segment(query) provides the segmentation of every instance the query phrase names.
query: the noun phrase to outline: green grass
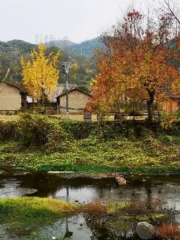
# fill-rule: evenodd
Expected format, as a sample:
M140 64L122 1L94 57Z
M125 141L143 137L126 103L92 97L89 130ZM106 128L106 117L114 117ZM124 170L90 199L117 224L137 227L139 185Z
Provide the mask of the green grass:
M78 208L76 205L63 201L51 199L32 197L17 197L19 198L14 198L0 199L0 224L5 224L6 230L11 234L20 235L23 230L28 235L34 232L39 228L46 225L54 223L59 218L71 214L76 213Z
M172 129L164 130L156 123L150 127L146 126L146 123L130 121L118 122L93 122L93 123L77 121L67 121L52 119L43 116L26 114L19 117L21 118L16 122L9 122L5 123L0 121L0 166L5 167L21 168L48 171L56 171L93 172L103 172L120 171L124 173L163 174L167 173L180 174L180 128L177 123Z
M22 239L41 240L48 240L53 239L48 236L39 236L38 229L51 225L57 221L61 218L66 216L73 215L80 212L85 214L89 216L89 218L96 216L102 217L106 219L106 225L110 227L111 229L115 229L118 225L123 227L128 226L132 229L132 221L138 222L144 220L150 222L150 219L159 219L167 217L162 211L154 212L154 210L150 211L144 206L146 206L143 202L123 201L118 203L110 202L105 205L98 202L94 202L86 204L78 205L72 204L64 201L44 198L32 197L20 197L14 198L0 199L0 225L2 224L6 230L6 234L9 234L10 237L25 237ZM61 237L62 238L55 238L58 240L62 240L65 238ZM108 218L110 214L112 217ZM53 237L53 231L52 234Z
M73 140L70 142L65 141L62 150L48 154L34 147L25 148L21 146L21 142L2 142L0 146L0 165L3 167L22 167L26 169L49 171L63 171L86 172L90 173L93 172L105 172L118 171L131 173L156 174L172 173L176 174L180 174L180 136L160 135L150 135L137 139L133 139L120 136L115 139L110 139L106 140L92 136L82 140Z

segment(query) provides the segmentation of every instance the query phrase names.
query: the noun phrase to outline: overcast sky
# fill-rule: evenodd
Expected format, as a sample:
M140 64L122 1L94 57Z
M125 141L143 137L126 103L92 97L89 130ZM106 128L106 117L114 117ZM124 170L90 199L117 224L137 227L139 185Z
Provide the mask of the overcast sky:
M103 31L112 25L116 23L118 19L120 19L127 9L133 2L134 8L143 9L147 9L149 3L151 8L156 5L156 0L0 0L0 7L1 11L0 16L0 41L6 41L16 39L24 40L32 43L36 43L48 41L54 39L56 40L66 38L69 40L76 42L80 42L97 37Z

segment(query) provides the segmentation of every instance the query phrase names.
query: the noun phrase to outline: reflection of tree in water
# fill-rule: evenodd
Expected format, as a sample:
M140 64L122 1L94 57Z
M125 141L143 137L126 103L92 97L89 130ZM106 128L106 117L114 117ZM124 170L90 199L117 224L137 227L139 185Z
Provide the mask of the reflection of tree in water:
M154 208L153 202L154 200L153 189L153 185L151 182L147 182L144 186L144 191L142 191L146 193L144 201L138 202L135 196L133 191L131 202L132 200L132 208L134 202L136 207L136 203L140 204L139 208L140 206L139 213L134 212L133 214L133 209L130 209L124 212L120 212L118 213L105 216L94 216L86 215L86 219L87 225L91 230L93 234L93 239L102 240L123 240L127 239L132 240L140 239L136 235L135 230L136 224L141 221L147 221L155 226L159 226L164 223L170 223L174 224L175 220L176 212L171 210L163 210ZM165 213L166 217L157 218L150 214L156 215L160 214ZM146 215L148 220L140 220L139 216L140 217L146 217ZM101 195L103 195L103 191L100 191ZM141 209L141 205L145 209ZM134 201L132 199L135 197Z
M133 226L133 219L129 220L121 220L116 216L106 215L108 216L94 216L86 215L85 217L87 225L91 230L93 235L92 240L123 240L127 239L132 240L136 240L134 233L135 231L135 226Z
M102 225L104 225L103 218L102 216L94 216L86 215L85 217L87 226L89 227L92 233L92 240L104 240L109 239L110 235L107 229Z
M66 225L65 233L63 237L63 239L68 239L72 237L73 233L74 232L69 231L68 217L66 215L65 221L66 219L65 224L66 222L65 226ZM69 186L66 186L66 201L69 202Z
M152 184L151 183L147 183L145 186L145 190L147 195L147 202L146 200L147 206L146 204L147 208L148 209L152 209L152 198L153 200L152 195Z

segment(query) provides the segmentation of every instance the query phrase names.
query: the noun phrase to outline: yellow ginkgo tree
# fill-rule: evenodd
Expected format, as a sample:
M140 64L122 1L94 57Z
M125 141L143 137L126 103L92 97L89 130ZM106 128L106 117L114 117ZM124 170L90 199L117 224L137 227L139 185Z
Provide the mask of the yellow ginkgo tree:
M38 51L34 50L32 51L30 56L31 56L30 60L26 61L22 56L21 60L22 70L22 74L24 85L28 92L33 98L37 100L41 100L43 107L44 105L44 100L54 92L59 78L59 71L56 67L56 64L60 55L60 51L56 52L58 53L54 55L52 53L47 56L46 56L45 52L47 47L42 44L41 43L38 47Z

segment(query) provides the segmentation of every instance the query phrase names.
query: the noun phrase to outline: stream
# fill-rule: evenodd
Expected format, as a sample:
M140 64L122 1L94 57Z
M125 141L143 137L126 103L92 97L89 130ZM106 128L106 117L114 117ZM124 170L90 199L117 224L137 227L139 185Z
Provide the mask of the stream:
M173 176L151 177L153 176L125 176L127 182L127 186L118 186L114 178L93 178L81 176L74 176L70 177L62 175L57 176L53 174L37 173L19 171L7 173L0 173L0 198L5 198L23 196L35 196L65 200L74 203L88 203L94 201L101 201L102 205L108 202L131 201L146 202L147 204L153 199L163 199L162 208L167 210L170 221L176 222L180 224L180 184L179 177ZM140 238L134 236L133 227L132 230L123 228L120 225L118 229L113 230L105 225L103 218L97 217L84 216L82 213L74 216L58 220L57 222L49 226L44 227L38 231L38 238L34 237L33 239L57 239L63 237L65 239L82 240L106 240L131 239L136 240ZM20 233L18 236L9 235L3 225L0 225L0 239L7 240L22 240L29 239L25 232ZM116 218L112 220L116 222Z

